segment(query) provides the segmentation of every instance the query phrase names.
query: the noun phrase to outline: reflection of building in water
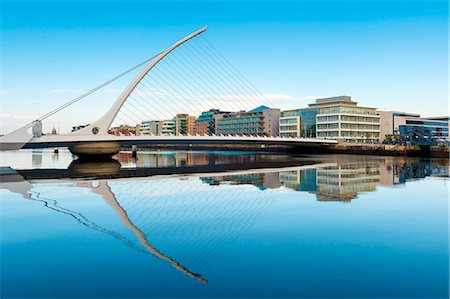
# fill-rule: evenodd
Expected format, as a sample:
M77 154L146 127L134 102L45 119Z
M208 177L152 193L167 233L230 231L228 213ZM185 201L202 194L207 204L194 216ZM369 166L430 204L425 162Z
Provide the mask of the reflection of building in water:
M380 173L378 165L362 164L347 164L337 165L292 171L280 172L280 180L282 185L296 191L308 191L316 194L317 200L322 201L347 201L356 197L359 192L363 192L374 191L376 186L380 183Z
M280 183L279 172L273 172L271 173L250 173L246 174L223 176L209 177L205 177L199 178L204 182L210 185L219 185L222 183L228 183L232 185L253 185L257 187L262 190L269 189L279 188L281 186Z
M33 150L32 153L32 167L35 168L41 168L42 164L42 151L40 150Z
M348 164L326 167L317 169L316 179L317 185L317 190L316 192L317 200L322 201L336 200L341 201L347 201L356 197L359 192L367 192L374 191L376 186L380 184L380 169L379 165L372 164L365 164L351 163L353 164Z
M310 169L305 169L293 171L287 171L279 173L280 181L283 186L287 187L296 191L306 191L313 192L317 190L316 178L316 174L317 168L308 168Z
M296 191L304 191L314 193L318 201L349 201L357 197L360 192L374 192L377 186L393 186L406 183L409 180L421 178L432 175L437 176L448 176L449 172L448 161L440 164L435 161L408 160L400 161L397 159L388 160L382 159L371 159L373 160L349 161L341 160L337 163L333 165L303 168L291 171L250 173L235 175L202 177L202 181L211 185L219 185L224 182L231 185L250 184L254 185L260 189L286 187Z
M439 163L439 160L434 161L432 160L427 163L406 164L393 165L393 171L394 175L399 183L402 184L409 180L416 179L424 178L428 176L444 176L449 177L449 166L441 163Z
M152 167L174 167L197 166L211 165L234 164L265 162L272 162L278 159L281 161L287 157L283 155L272 156L274 155L257 155L247 154L215 152L178 151L171 152L169 151L157 151L153 152L142 152L137 154L137 159L132 158L131 152L121 152L114 157L125 167L132 166L149 168Z

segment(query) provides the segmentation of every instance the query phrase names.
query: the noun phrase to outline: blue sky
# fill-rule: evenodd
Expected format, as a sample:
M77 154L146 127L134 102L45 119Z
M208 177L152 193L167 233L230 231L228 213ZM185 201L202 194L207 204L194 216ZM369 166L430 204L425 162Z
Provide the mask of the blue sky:
M448 1L337 1L249 1L155 2L113 1L43 2L3 1L1 30L2 108L2 134L37 117L132 66L152 56L187 34L208 24L207 39L263 93L274 97L281 109L303 107L319 96L350 95L362 105L418 113L427 116L448 114ZM116 99L117 93L105 91L45 123L45 129L58 125L65 129L73 125L93 121ZM109 90L124 88L133 77L128 77L113 84Z

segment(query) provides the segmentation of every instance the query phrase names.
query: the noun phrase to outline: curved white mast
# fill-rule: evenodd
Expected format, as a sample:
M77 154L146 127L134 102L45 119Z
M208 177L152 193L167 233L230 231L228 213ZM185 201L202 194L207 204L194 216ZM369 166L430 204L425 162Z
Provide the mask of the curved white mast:
M135 88L147 73L160 61L167 55L172 51L182 44L202 33L207 30L207 25L191 34L180 40L154 58L146 68L136 77L133 80L122 93L110 109L99 119L88 126L70 134L107 134L110 127L113 121L120 109L126 101Z

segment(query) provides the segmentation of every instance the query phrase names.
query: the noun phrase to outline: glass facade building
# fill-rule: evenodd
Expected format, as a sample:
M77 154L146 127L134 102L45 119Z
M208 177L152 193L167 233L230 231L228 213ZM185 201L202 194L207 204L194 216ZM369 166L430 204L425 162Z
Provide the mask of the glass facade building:
M340 139L347 142L358 143L378 143L380 131L379 116L375 108L363 107L358 107L356 102L352 101L350 97L344 96L337 97L318 99L307 108L283 111L280 118L279 127L281 137L314 138Z
M319 110L316 116L316 134L317 138L339 139L351 143L378 143L380 132L380 117L376 108L357 106L357 102L352 101L350 96L340 96L329 98L317 99L315 103L308 106L318 108Z
M201 135L209 135L214 134L216 133L215 126L215 122L214 115L219 114L227 114L231 112L229 112L221 111L217 109L211 109L208 111L202 112L200 116L197 119L195 123L195 133Z
M316 137L316 116L318 112L318 108L302 108L304 109L299 109L283 111L281 113L279 125L280 137L308 137L312 138Z
M382 130L381 131L380 142L382 142L386 139L392 139L399 138L413 143L420 142L428 144L447 143L450 141L449 130L449 122L450 118L448 116L440 117L421 117L420 114L415 114L391 111L380 111L380 115L381 117L380 122Z

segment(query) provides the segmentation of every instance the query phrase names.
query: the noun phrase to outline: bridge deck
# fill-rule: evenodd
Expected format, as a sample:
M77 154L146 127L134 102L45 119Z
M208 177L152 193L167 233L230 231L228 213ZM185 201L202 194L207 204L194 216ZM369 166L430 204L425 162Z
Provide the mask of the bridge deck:
M77 143L86 142L119 142L123 145L162 144L255 144L278 145L305 146L316 146L321 145L336 144L337 140L333 140L310 138L295 138L273 137L239 136L165 136L140 135L126 136L104 135L77 135L68 134L64 135L46 135L39 138L32 138L23 148L67 147Z

